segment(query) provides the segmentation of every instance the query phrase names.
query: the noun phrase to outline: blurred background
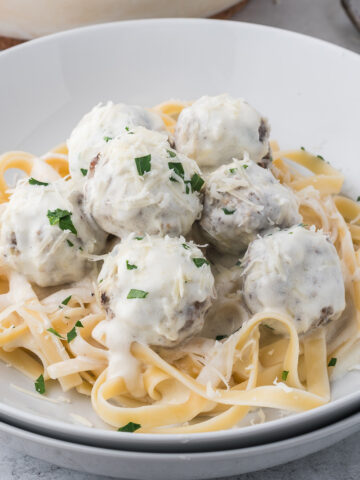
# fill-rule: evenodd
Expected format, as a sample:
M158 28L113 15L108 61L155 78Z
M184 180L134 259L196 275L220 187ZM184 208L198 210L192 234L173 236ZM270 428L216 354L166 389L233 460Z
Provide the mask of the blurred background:
M229 0L30 0L0 0L0 49L7 48L23 41L59 31L95 23L141 18L172 17L208 17L258 23L287 29L310 35L332 42L360 53L360 0L243 0L239 1Z

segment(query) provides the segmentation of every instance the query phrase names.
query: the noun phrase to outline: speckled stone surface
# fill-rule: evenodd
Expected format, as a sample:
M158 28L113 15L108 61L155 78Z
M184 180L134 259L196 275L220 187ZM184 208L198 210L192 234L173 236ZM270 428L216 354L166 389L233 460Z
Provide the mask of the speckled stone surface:
M318 37L340 45L360 53L360 35L352 25L341 8L339 0L251 0L245 8L236 14L233 20L238 20L270 25L295 31ZM359 433L321 452L316 453L300 460L259 472L242 475L231 479L252 480L286 480L290 478L294 480L360 480L360 433ZM104 480L110 478L89 475L54 466L18 453L8 448L4 443L0 443L0 480Z

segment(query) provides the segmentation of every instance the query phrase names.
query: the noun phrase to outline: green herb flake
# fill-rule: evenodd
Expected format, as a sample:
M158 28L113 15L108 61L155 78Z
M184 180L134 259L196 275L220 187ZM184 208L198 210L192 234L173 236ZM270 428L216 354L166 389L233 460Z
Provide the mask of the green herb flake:
M305 228L306 226L307 228L308 224L301 223L297 226Z
M35 390L40 394L44 394L45 392L45 383L43 375L42 374L36 379L35 384Z
M191 178L191 182L190 180L192 190L193 192L196 191L200 192L201 189L204 183L204 181L196 172Z
M128 133L130 130L131 129L127 126L125 126L125 129Z
M235 265L237 266L241 266L242 263L241 260L238 260Z
M233 174L237 172L238 169L236 168L231 168L229 169L230 173L232 173Z
M270 330L273 331L275 330L273 327L267 324L264 324L264 328L265 327Z
M182 245L184 249L188 250L191 248L185 243L182 244Z
M306 151L305 147L301 146L300 148L302 151Z
M128 270L131 270L139 268L136 265L132 264L129 263L127 259L126 261L126 266Z
M75 327L84 328L84 326L80 320L79 320L75 323Z
M135 158L135 162L138 173L142 177L145 173L150 172L151 168L151 154L144 156Z
M231 215L235 213L236 209L232 210L228 210L227 208L222 208L223 211L225 215Z
M289 373L289 371L284 370L282 373L281 377L282 381L286 381Z
M139 236L135 237L135 239L139 241L143 239L145 237Z
M149 292L146 292L142 290L135 289L131 289L128 294L127 297L127 299L141 299L146 298Z
M85 177L87 175L88 171L88 169L87 169L82 168L80 169L83 176Z
M325 161L324 157L320 155L317 155L317 158L322 159L320 160Z
M227 335L218 335L217 337L216 335L216 340L219 341L224 340L222 339L227 338Z
M333 367L335 366L337 362L337 358L333 357L332 357L329 362L328 365L328 367Z
M182 163L178 162L169 162L168 165L169 169L174 171L177 175L183 179L185 174L184 169ZM176 182L177 180L172 177L169 179Z
M75 245L68 239L66 239L67 243L70 247L73 247Z
M67 334L67 340L69 344L77 335L76 328L74 325L73 329L70 330Z
M192 259L197 268L199 268L203 266L204 264L209 265L209 262L204 258L194 258Z
M71 295L67 297L61 302L62 304L63 305L67 305L69 302L72 296L73 295Z
M167 152L169 156L169 157L174 158L176 157L176 153L170 150L167 150Z
M29 177L28 183L31 185L47 186L50 184L48 183L39 181L32 177L30 179Z
M53 211L48 210L47 214L48 220L49 218L50 225L59 225L60 230L68 230L75 235L77 235L77 231L75 227L72 222L71 218L72 212L65 210L59 209L57 209Z
M356 201L359 202L360 202L360 196L358 196Z
M53 334L59 338L62 339L64 339L55 329L51 327L52 328L48 328L47 331Z
M248 167L248 166L249 165L245 164L241 166L245 169L249 168Z
M110 142L108 141L112 140L113 137L108 136L104 136L103 138L105 142Z
M132 433L141 428L141 425L133 422L130 422L124 426L119 428L118 431L121 432L128 432Z

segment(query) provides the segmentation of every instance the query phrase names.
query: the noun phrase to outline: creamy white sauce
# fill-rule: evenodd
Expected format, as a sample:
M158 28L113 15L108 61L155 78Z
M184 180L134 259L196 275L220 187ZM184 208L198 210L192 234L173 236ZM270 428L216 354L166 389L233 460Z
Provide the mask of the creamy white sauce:
M335 320L339 318L345 307L345 290L340 261L335 248L326 235L297 226L288 230L275 232L271 235L256 240L250 245L243 263L244 273L244 298L245 302L252 313L272 309L285 312L294 319L294 324L299 334L304 333L313 328L330 320ZM277 322L274 327L278 328Z
M96 106L82 118L71 134L67 142L69 153L69 165L71 174L74 179L83 180L84 176L80 169L88 169L91 162L103 147L109 139L127 133L127 130L140 125L152 130L164 131L164 123L159 115L144 108L139 106L126 105L122 103L116 104L109 102L104 105L100 104Z
M201 172L194 161L171 149L166 135L139 127L135 127L130 134L123 135L107 143L102 150L94 170L90 172L85 184L85 208L105 231L121 237L131 232L139 233L180 235L187 233L196 219L200 216L202 208L199 191L191 191L190 184L183 181L190 181L194 174L201 176ZM148 157L150 170L140 175L135 159ZM180 163L184 173L184 179L169 167L169 163Z
M246 155L243 161L234 159L232 163L221 166L208 176L205 192L204 207L200 224L210 242L219 250L226 253L239 254L246 249L250 242L260 235L264 234L274 227L286 228L301 222L301 217L298 211L298 204L295 196L289 188L280 184L275 178L270 171L259 166Z
M175 142L177 150L196 160L201 167L208 167L215 168L222 164L230 162L233 157L242 157L246 151L256 162L260 162L269 150L268 138L269 134L269 127L266 120L251 106L243 99L235 99L226 94L211 97L203 96L188 107L183 109L178 118L175 131ZM259 133L260 128L266 129L261 142Z
M193 259L205 260L199 248L191 242L186 242L184 238L158 237L145 236L142 240L137 240L133 234L116 246L106 259L99 275L99 290L108 318L97 327L94 336L105 338L105 343L109 350L110 375L123 375L127 380L134 377L134 372L138 367L135 361L127 355L131 342L135 340L145 344L171 347L198 333L203 326L205 314L210 305L214 292L214 281L210 267L207 263L197 266ZM144 298L128 298L130 291L135 289L143 292Z
M46 186L30 185L27 178L18 183L11 196L9 202L1 206L0 247L0 255L4 262L10 267L26 276L29 280L41 286L57 285L78 280L85 276L89 271L92 265L85 256L86 252L92 253L101 251L105 241L105 235L89 222L84 216L79 205L79 197L69 181L58 180ZM58 209L66 210L72 213L71 220L77 231L76 235L67 230L61 230L58 224L51 225L47 213ZM69 245L68 241L74 245Z

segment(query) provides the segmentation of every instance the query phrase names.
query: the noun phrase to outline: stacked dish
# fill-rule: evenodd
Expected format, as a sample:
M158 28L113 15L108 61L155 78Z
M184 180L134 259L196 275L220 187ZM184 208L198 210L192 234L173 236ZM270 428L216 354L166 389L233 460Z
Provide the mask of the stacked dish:
M149 20L90 27L48 37L3 53L0 57L2 104L0 115L2 130L0 150L26 150L39 155L67 138L76 122L95 103L109 100L151 106L173 97L189 100L208 94L214 96L227 91L234 97L244 97L269 118L272 126L271 137L278 140L282 148L298 148L302 145L324 158L345 176L343 192L356 199L358 194L356 161L360 68L360 60L356 54L307 37L261 26L198 20ZM69 467L126 478L145 478L149 469L160 478L168 478L168 469L172 467L172 478L207 478L245 472L288 461L327 446L360 428L360 373L356 368L360 359L358 347L341 374L331 382L331 402L314 409L280 418L272 409L255 410L234 429L201 433L126 433L110 430L93 412L88 398L72 392L63 393L54 386L49 396L36 395L32 381L13 369L1 364L1 395L0 414L2 435L11 435L13 445L31 454ZM343 89L343 77L348 79L347 89ZM43 387L41 383L36 386L40 394ZM19 76L19 69L29 74ZM68 297L62 301L67 306Z

